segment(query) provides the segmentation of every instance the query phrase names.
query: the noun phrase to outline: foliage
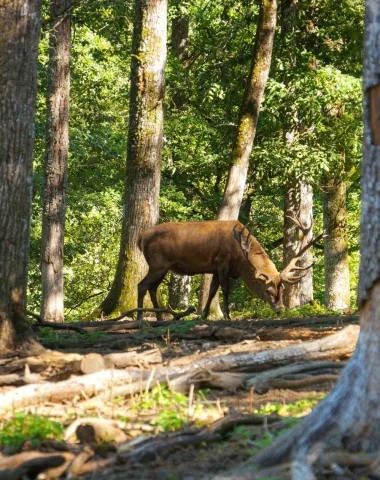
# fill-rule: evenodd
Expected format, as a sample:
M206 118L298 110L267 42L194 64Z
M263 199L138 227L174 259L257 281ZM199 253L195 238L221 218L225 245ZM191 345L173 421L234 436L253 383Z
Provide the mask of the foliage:
M272 413L276 413L281 416L290 417L301 417L309 414L312 409L324 398L325 398L326 394L322 394L315 396L311 396L301 400L292 403L286 404L272 403L268 403L258 409L253 413L268 415Z
M155 411L155 419L151 421L151 424L160 426L163 431L173 431L181 428L188 424L190 420L189 411L189 402L188 397L178 392L169 390L169 388L161 386L156 386L150 391L142 394L137 402L135 402L134 410L139 411L148 409ZM195 393L195 401L192 408L191 417L195 417L203 408L203 406L197 399L202 397L202 392Z
M25 441L30 441L34 447L38 448L40 441L49 438L60 440L63 438L64 428L60 423L36 415L28 414L21 412L16 412L10 421L0 420L0 446L7 447L9 453L13 453L17 452Z
M282 248L271 249L271 244L282 236L283 220L283 188L289 178L306 177L314 186L316 232L322 229L322 194L324 182L332 178L344 179L349 186L348 211L352 307L355 303L359 254L359 240L361 136L362 97L361 86L363 4L362 0L345 0L339 3L332 0L306 0L297 3L297 13L292 31L285 35L278 21L272 65L259 120L241 215L242 220L254 220L251 230L280 269L282 261ZM65 244L65 311L67 320L83 316L96 309L109 290L114 275L119 247L129 102L129 77L133 10L132 2L80 2L73 12L71 75L69 184ZM215 218L223 192L235 133L236 122L251 57L258 15L258 3L245 0L197 0L193 2L173 0L169 6L169 26L174 15L189 14L190 24L188 57L182 64L169 48L166 75L166 106L160 206L160 221L205 220ZM28 301L30 310L38 310L40 299L40 253L44 139L48 21L45 26L40 47L36 134L36 151ZM268 316L274 315L238 283L230 296L235 310ZM324 300L323 253L314 248L314 297L321 305ZM199 279L192 282L191 303L196 302ZM182 105L178 105L178 96L183 97Z
M106 338L108 333L100 331L88 332L83 334L74 332L70 333L58 333L57 330L49 327L42 327L39 331L38 336L39 340L42 344L55 341L58 339L63 341L67 340L74 341L98 340Z

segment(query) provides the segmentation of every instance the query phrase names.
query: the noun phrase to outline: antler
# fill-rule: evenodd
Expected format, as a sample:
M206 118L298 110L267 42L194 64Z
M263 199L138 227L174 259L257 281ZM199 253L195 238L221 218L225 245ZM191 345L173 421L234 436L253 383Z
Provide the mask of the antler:
M303 234L301 246L299 251L295 257L291 259L287 266L283 269L280 275L281 280L286 283L293 284L298 282L307 274L307 270L311 268L314 264L304 267L297 267L295 264L310 247L322 238L324 237L324 231L316 237L309 241L307 241L307 235L311 230L314 224L312 216L311 215L311 219L310 226L307 227L295 213L293 210L289 209L290 215L286 215L299 227ZM290 273L293 270L303 271L306 272L302 275L295 276L291 276Z
M252 262L249 257L249 253L252 241L252 236L248 230L246 225L239 231L236 230L238 224L236 224L233 229L233 233L234 237L238 242L244 254L248 260L255 270L255 278L264 280L267 284L271 282L271 278L264 272L255 265ZM246 228L248 233L248 235L244 241L243 233Z

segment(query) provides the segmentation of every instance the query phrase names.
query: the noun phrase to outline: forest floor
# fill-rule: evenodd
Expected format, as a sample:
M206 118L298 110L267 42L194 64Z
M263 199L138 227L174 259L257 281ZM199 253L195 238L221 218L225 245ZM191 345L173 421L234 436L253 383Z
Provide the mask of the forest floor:
M355 347L359 330L357 315L272 320L244 319L229 321L173 320L159 323L150 318L140 329L136 321L127 320L77 323L69 325L72 330L53 329L35 323L35 328L46 350L43 354L31 358L0 358L0 479L64 478L192 480L207 478L221 478L224 473L246 461L285 431L292 427L318 403L332 387ZM363 478L363 468L369 468L370 460L364 465L337 465L336 457L330 466L326 461L317 467L317 478ZM288 471L281 474L266 471L250 478L291 478Z

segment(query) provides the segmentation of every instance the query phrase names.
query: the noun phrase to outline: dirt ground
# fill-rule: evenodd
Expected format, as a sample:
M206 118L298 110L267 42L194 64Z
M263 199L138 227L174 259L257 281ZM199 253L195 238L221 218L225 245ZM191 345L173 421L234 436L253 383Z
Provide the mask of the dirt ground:
M305 400L306 407L295 416L307 414L310 410L309 404L314 404L332 387L338 371L332 364L321 373L321 383L314 383L297 388L298 380L302 383L306 375L285 375L279 380L295 382L292 388L277 388L275 383L264 388L216 388L202 380L193 387L186 384L181 386L177 397L171 379L157 381L154 392L150 384L146 385L143 375L150 376L154 381L156 372L195 367L210 358L226 358L282 349L320 340L339 332L348 325L359 323L356 316L271 320L244 319L235 321L193 322L168 322L168 326L154 327L154 320L142 330L129 328L110 331L94 332L83 335L71 331L55 330L53 334L40 337L48 351L41 358L0 359L0 408L11 394L20 395L29 388L42 389L54 383L59 389L60 396L49 394L37 403L15 405L9 410L4 409L0 415L2 422L9 422L16 411L20 410L57 421L66 429L77 419L92 418L115 421L124 435L122 442L94 439L80 443L74 433L64 443L46 439L38 444L26 441L19 447L22 452L38 451L54 453L69 452L72 456L63 473L41 474L39 478L64 478L70 471L71 478L188 480L210 478L241 464L280 433L296 423L288 411L285 416L273 417L286 411L286 405ZM141 370L140 390L132 394L112 395L119 385L111 386L110 397L92 406L90 400L100 392L92 393L85 389L65 398L65 393L69 394L67 380L79 378L85 379L97 374L91 370L99 357L110 360L112 354L135 352L148 362L148 352L157 352L161 355L161 362L149 365L141 361L137 365L115 370L132 371ZM228 368L228 374L247 377L253 374L271 371L279 366L269 363ZM236 428L229 426L227 430L211 430L217 421L228 418L236 418ZM69 466L73 458L78 459L85 449L90 451L76 470ZM331 359L338 365L349 357L350 352ZM156 443L140 454L136 454L140 444L147 446L153 439ZM0 480L4 469L1 463L11 452L3 447L4 457L0 458ZM90 358L90 367L83 369L82 358ZM12 479L37 477L15 475ZM263 414L269 415L268 420L259 420ZM101 366L99 376L106 370Z

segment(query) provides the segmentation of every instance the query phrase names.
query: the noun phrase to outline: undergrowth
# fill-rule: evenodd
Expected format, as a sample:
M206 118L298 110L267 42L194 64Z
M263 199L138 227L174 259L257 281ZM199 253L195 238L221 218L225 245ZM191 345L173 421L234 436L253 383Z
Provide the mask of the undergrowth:
M14 453L20 450L21 446L27 441L30 441L35 448L39 447L41 441L48 438L59 440L63 440L64 427L58 422L50 420L47 418L31 414L25 414L22 412L16 412L11 420L5 421L0 421L0 447L7 447L8 453Z

